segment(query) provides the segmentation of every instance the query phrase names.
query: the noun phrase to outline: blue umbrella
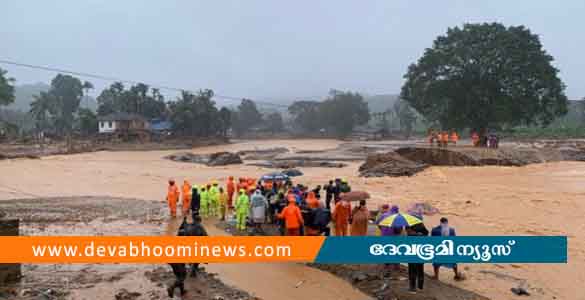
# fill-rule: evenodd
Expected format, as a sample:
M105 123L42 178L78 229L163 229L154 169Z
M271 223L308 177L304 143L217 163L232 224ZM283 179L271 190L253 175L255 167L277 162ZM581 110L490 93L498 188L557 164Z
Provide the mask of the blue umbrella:
M400 213L387 216L383 219L378 222L379 226L396 228L407 227L422 223L422 220L412 215L408 214Z
M270 173L262 176L260 179L262 181L268 181L266 180L275 181L284 181L288 179L289 177L285 174L278 172L273 172L275 173Z
M290 177L293 177L305 175L299 170L297 169L286 169L288 170L284 170L282 173Z

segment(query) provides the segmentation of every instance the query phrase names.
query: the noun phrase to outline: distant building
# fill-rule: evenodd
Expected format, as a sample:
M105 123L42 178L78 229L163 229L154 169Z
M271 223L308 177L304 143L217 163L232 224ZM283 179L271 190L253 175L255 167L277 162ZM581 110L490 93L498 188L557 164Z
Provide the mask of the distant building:
M137 114L121 112L119 113L114 113L104 116L98 118L98 128L100 134L117 133L126 133L136 131L145 131L150 129L150 123L142 116Z

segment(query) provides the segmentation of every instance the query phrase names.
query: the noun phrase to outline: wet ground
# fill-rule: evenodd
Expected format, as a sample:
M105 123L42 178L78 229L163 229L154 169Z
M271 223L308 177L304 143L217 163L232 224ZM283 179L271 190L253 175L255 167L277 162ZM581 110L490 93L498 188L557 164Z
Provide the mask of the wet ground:
M397 268L380 265L358 265L336 264L305 264L316 269L325 271L336 276L346 281L359 290L375 299L428 300L450 300L454 299L463 300L486 300L489 299L480 295L440 281L432 280L428 275L426 277L424 290L418 291L415 295L408 291L408 272L404 265ZM218 222L215 226L232 235L244 236L255 235L261 236L280 235L279 231L277 226L272 224L263 224L261 232L249 228L245 231L237 230L233 219L228 218L226 222ZM307 281L300 281L296 284L300 286L304 285Z
M167 210L161 202L122 198L114 198L113 197L77 197L22 199L0 201L0 211L14 218L20 219L20 234L28 236L54 236L85 235L89 236L154 235L166 234L176 221L167 218ZM139 299L168 299L166 288L173 280L173 276L168 265L126 264L23 264L22 269L23 277L20 284L2 289L4 294L0 293L0 299L73 299L77 300L110 299L124 300ZM190 293L182 299L196 300L211 299L254 299L246 293L224 284L212 274L202 272L198 278L189 278L186 285Z
M523 284L531 293L530 299L571 299L584 300L585 296L579 288L585 280L585 201L585 164L578 162L560 162L536 164L520 167L431 167L411 177L389 178L363 178L358 176L359 162L348 161L345 168L311 168L301 169L306 174L296 180L307 185L325 184L330 178L347 178L354 190L368 190L373 197L368 204L372 210L384 203L398 204L403 208L415 202L426 202L439 209L440 213L434 216L424 217L427 227L435 226L441 216L447 216L459 235L565 235L569 237L569 263L565 265L503 264L483 264L465 265L468 278L465 282L454 282L446 272L442 281L486 296L492 299L513 299L510 288ZM0 200L25 198L110 195L120 197L152 200L159 205L165 195L167 179L173 177L180 181L185 178L196 184L202 184L214 179L223 181L228 176L259 176L273 170L245 165L214 167L173 162L162 158L177 151L113 152L106 151L63 156L51 156L33 160L0 160ZM346 282L321 271L294 264L223 264L208 266L208 270L218 274L223 281L265 299L298 299L314 299L304 291L318 292L319 299L365 299L364 293L355 293ZM192 149L196 154L282 147L290 148L291 154L306 151L313 155L324 149L337 149L341 146L353 148L357 152L367 152L374 148L391 148L425 142L419 141L356 142L349 144L332 140L266 140L262 141L241 141L229 145ZM307 284L303 290L293 288L298 281L313 278L325 278L313 284ZM544 141L512 146L543 147L556 143ZM219 229L213 234L228 234ZM427 275L433 271L427 266ZM266 288L266 282L271 282L270 288Z

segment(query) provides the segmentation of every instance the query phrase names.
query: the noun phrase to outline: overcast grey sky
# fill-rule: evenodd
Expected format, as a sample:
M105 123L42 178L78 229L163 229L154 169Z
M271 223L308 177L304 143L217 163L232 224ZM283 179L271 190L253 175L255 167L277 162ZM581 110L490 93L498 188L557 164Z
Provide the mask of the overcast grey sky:
M0 58L33 64L46 65L189 89L212 88L217 94L272 99L284 99L325 95L330 88L349 89L371 94L399 92L407 66L416 60L437 35L445 33L447 28L469 22L502 22L507 25L525 25L540 36L546 50L556 58L555 62L567 87L567 95L572 99L585 97L584 73L585 69L584 0L542 1L529 0L443 1L342 1L338 0L318 1L241 0L237 1L161 1L99 0L39 1L3 1L0 10ZM0 64L19 84L41 81L48 82L55 74ZM99 88L110 83L91 80Z

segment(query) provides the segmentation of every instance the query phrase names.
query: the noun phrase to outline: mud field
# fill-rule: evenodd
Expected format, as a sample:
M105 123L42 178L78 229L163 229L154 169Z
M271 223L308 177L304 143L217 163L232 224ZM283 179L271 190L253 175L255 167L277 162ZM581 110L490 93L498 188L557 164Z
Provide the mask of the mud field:
M330 178L346 178L355 190L367 190L372 196L367 205L373 210L383 203L396 204L403 209L415 203L427 203L440 211L436 215L424 217L427 227L437 226L440 216L447 216L459 235L566 235L569 239L568 249L569 263L565 265L505 264L474 264L464 265L467 281L455 282L445 270L441 282L493 299L515 299L509 289L522 285L531 293L530 299L585 299L580 287L585 280L585 201L585 163L578 161L564 161L554 160L522 166L431 166L409 177L360 177L358 169L368 154L390 151L405 147L425 147L424 141L344 142L332 140L265 140L261 141L236 141L228 145L203 147L190 150L195 154L207 154L219 152L259 151L277 147L289 149L274 155L255 157L261 161L303 156L334 161L336 157L348 166L340 168L306 167L301 169L306 175L294 178L297 182L312 186L325 184ZM178 151L108 151L43 157L39 159L7 159L0 162L0 201L18 199L19 205L38 198L91 196L100 197L105 194L120 198L134 198L160 206L166 194L166 181L171 177L181 181L185 178L198 185L215 179L223 182L227 176L258 177L275 169L248 165L252 160L244 159L244 164L214 167L198 164L175 162L162 158ZM353 288L350 283L329 273L299 264L217 264L206 266L207 270L229 285L264 299L348 299L361 300L369 298L367 294ZM541 152L547 151L572 153L577 159L583 141L533 141L528 143L502 143L502 149L536 149ZM148 226L136 224L140 230L165 232L164 218ZM124 281L116 281L117 286L106 293L111 296L124 287ZM226 231L208 226L211 235L227 235ZM295 288L296 283L304 280L303 289ZM100 203L87 209L92 210L100 211ZM349 156L360 157L360 160L342 160ZM134 273L143 278L145 269ZM428 265L425 270L429 275L433 271ZM121 232L120 228L107 228L115 232ZM145 206L141 205L138 210L142 212ZM51 225L45 228L51 233ZM119 272L113 268L107 272ZM145 297L147 289L140 293Z
M406 300L449 300L453 299L466 300L489 300L487 298L475 293L432 279L428 276L425 276L425 289L414 294L408 293L408 271L404 265L397 270L393 270L382 265L358 265L336 264L318 264L310 263L306 265L316 269L322 270L334 275L346 281L356 288L375 299L386 299L391 300L395 299ZM240 236L247 236L258 235L262 236L279 235L279 231L276 225L266 224L262 227L262 232L255 232L249 228L246 232L235 229L235 220L228 219L226 222L219 222L215 225L229 234ZM373 227L371 231L376 231ZM302 285L302 281L297 284Z
M90 236L153 235L169 234L169 222L166 209L162 202L132 199L92 196L94 197L77 197L22 199L0 201L0 211L14 218L20 219L20 236L53 236L86 235ZM0 288L0 299L28 299L32 300L47 299L105 299L128 300L137 299L168 299L166 287L173 282L174 277L168 265L120 264L23 264L21 284ZM212 274L204 272L199 277L187 279L186 286L190 293L182 299L255 299L246 293L225 285Z

